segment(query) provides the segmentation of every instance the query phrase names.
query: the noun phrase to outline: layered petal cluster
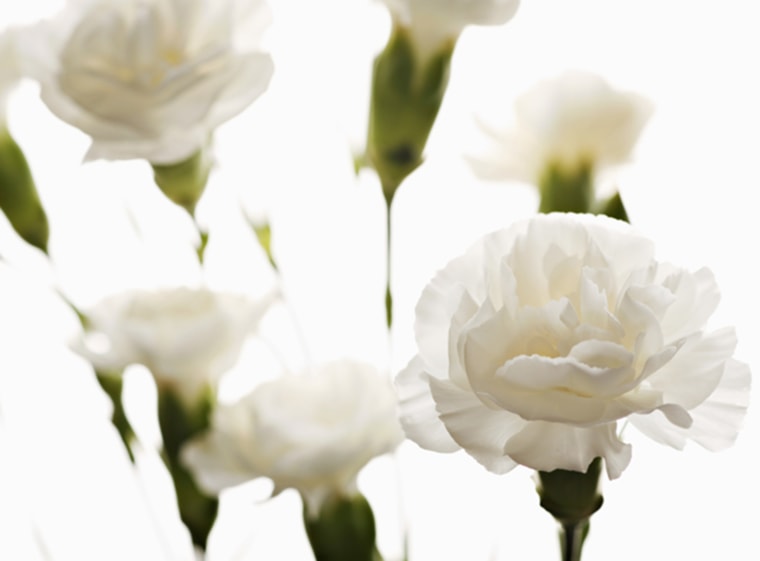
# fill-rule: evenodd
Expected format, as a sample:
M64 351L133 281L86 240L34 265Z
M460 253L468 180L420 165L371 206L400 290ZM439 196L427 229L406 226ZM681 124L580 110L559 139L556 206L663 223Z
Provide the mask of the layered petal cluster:
M201 487L212 493L262 476L273 480L275 494L287 488L294 488L300 492L310 513L316 515L324 500L336 494L349 496L355 492L357 474L371 459L394 450L404 437L397 416L397 400L389 380L372 366L360 362L345 360L323 364L315 372L297 376L287 376L263 383L239 401L230 405L220 404L214 412L211 430L185 447L182 457Z
M507 22L514 16L519 6L519 0L385 0L396 26L409 30L420 50L424 53L432 52L446 41L455 41L466 25L499 25Z
M237 294L216 292L203 288L182 288L151 291L131 291L107 298L87 312L88 330L73 345L74 350L89 360L97 370L105 372L121 372L127 365L140 364L149 368L159 385L169 386L177 390L180 395L192 398L206 385L214 386L222 375L237 362L242 346L269 308L274 296L256 300Z
M720 298L712 273L707 268L692 272L653 259L653 245L625 223L598 215L543 214L489 235L441 270L424 290L416 308L415 331L419 352L397 378L402 420L407 436L423 447L442 452L463 449L491 471L501 474L520 464L545 472L557 469L584 471L595 457L603 457L609 478L618 477L631 460L631 448L619 436L620 421L626 420L652 438L680 449L689 438L709 449L721 449L733 443L746 410L750 378L748 366L731 358L736 344L734 329L704 330Z
M56 116L93 137L88 159L145 159L156 164L170 164L185 160L208 143L209 136L216 127L241 112L266 89L273 71L271 57L260 50L261 35L269 20L268 6L261 0L68 0L65 10L57 18L30 29L24 40L28 72L40 82L42 98Z
M555 166L564 173L572 174L585 165L597 171L607 166L621 164L628 160L641 132L653 111L652 103L637 94L613 89L601 76L573 70L552 79L541 82L516 100L514 110L514 123L508 130L499 132L483 127L492 140L485 153L469 157L476 173L485 179L500 180L513 180L535 183L548 168Z

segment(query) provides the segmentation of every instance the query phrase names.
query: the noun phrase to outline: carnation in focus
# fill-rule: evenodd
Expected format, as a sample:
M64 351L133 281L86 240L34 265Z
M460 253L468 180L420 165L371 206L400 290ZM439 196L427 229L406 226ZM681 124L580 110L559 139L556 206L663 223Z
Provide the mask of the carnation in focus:
M709 331L706 325L720 298L712 273L706 268L693 272L654 259L654 245L627 224L603 216L556 214L539 216L488 235L441 270L425 288L416 307L415 333L419 352L396 379L401 401L401 420L408 437L424 448L447 453L462 448L493 473L504 473L521 464L537 470L585 471L595 457L603 458L609 478L618 478L631 459L631 446L624 442L619 432L625 420L653 439L680 449L690 439L713 451L732 445L746 411L750 381L749 366L733 359L736 337L732 327Z

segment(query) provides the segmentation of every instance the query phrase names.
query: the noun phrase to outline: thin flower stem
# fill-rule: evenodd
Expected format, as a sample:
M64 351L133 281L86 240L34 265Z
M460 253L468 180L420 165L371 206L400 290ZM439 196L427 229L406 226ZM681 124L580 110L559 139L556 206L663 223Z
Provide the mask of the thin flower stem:
M385 301L387 326L389 331L391 330L393 318L393 301L391 289L391 274L392 252L392 224L391 213L393 196L385 196L386 205L386 288Z
M311 357L304 333L295 310L286 294L283 274L276 261L272 250L273 231L267 219L263 222L264 226L258 226L246 215L241 201L238 202L242 215L251 227L260 246L264 251L274 273L281 300L295 332L295 335L302 352L302 357L307 370L311 371L312 367ZM287 364L282 355L269 340L268 346L278 361L287 369Z
M575 523L569 523L561 524L560 539L560 546L562 550L562 561L580 561L584 539L588 529L589 523L588 519Z

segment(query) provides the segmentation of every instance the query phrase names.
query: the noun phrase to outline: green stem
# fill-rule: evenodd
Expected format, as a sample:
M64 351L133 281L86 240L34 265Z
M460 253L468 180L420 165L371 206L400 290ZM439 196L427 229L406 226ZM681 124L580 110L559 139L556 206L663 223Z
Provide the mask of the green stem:
M393 197L393 191L383 190L386 203L386 292L385 296L386 318L388 330L390 331L393 319L393 300L391 286L392 241L392 224L391 213Z
M602 458L595 458L588 467L586 473L560 469L549 472L539 471L539 482L538 491L540 498L540 505L556 519L560 526L560 544L563 561L580 561L582 548L590 527L590 517L602 506L603 498L598 489L602 466Z
M582 547L589 528L589 521L586 519L575 523L571 523L561 524L560 535L560 545L562 552L562 561L580 561L581 557Z
M113 410L111 418L111 422L118 432L129 456L130 461L134 463L134 455L132 449L132 445L135 439L135 433L126 415L122 400L123 386L123 379L121 375L113 375L96 371L96 378L100 386L108 396L112 404Z
M180 452L185 443L208 428L213 406L213 397L210 391L205 393L192 407L185 403L169 388L160 388L158 402L159 423L164 443L163 460L172 478L176 492L180 516L190 532L194 544L205 551L208 538L216 518L218 510L218 499L208 496L199 489L190 472L180 463Z

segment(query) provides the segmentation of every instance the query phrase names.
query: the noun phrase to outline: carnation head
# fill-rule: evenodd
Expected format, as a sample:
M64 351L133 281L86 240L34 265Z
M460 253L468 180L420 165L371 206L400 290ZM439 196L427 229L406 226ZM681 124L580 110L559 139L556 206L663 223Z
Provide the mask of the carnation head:
M416 309L417 355L397 378L403 424L408 436L424 447L442 452L463 449L491 471L502 473L520 464L542 471L563 470L584 471L595 457L603 457L609 477L618 477L631 459L631 449L618 432L626 420L653 439L680 448L689 438L712 450L732 444L746 409L749 383L749 368L732 358L736 342L733 329L706 330L706 322L719 302L718 289L709 269L692 272L654 259L653 244L627 224L601 216L552 214L539 216L487 236L437 274L423 292Z
M127 0L116 2L105 0L70 0L59 17L27 30L24 42L29 73L40 82L42 99L59 118L80 129L92 138L88 159L145 159L156 164L171 164L185 160L208 144L210 135L217 126L241 112L266 89L273 70L270 56L260 52L258 44L270 15L264 0Z
M597 172L607 167L624 163L628 160L642 131L653 111L652 102L637 94L612 88L602 77L587 72L569 71L560 76L542 81L515 100L513 124L505 130L493 130L484 119L482 125L489 139L487 148L480 154L471 154L469 158L476 173L485 179L496 180L514 180L537 184L543 175L550 171L571 176L587 169Z
M360 470L374 457L393 451L403 437L397 417L397 402L390 381L372 366L351 360L342 360L322 365L312 373L285 376L262 384L233 405L221 404L214 413L211 430L187 446L183 453L185 463L190 467L200 485L209 492L219 493L222 489L259 477L267 477L273 481L275 494L289 487L300 491L309 515L316 515L324 501L333 496L352 496L356 491L356 479Z
M86 312L87 331L73 345L73 349L89 360L98 371L118 373L131 364L141 364L149 369L160 386L169 388L183 398L191 401L206 387L214 387L221 376L236 363L244 343L257 326L276 296L272 294L260 299L254 299L238 294L211 291L205 288L177 288L127 291L104 299Z

